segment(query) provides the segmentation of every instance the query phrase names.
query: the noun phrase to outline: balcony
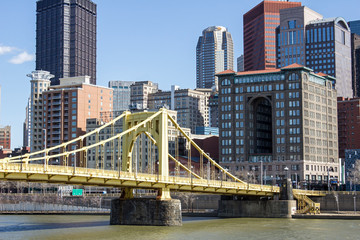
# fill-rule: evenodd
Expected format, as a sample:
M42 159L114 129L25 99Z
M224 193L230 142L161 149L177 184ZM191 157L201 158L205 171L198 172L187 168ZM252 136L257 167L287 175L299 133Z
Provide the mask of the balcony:
M60 123L61 121L61 119L59 118L56 118L52 119L52 122L55 123Z
M52 105L55 106L56 105L60 105L61 103L61 101L59 100L54 100L53 102L52 100Z
M53 95L53 97L52 97L54 100L61 99L61 95L60 94L58 95ZM49 98L49 100L50 100L50 99Z

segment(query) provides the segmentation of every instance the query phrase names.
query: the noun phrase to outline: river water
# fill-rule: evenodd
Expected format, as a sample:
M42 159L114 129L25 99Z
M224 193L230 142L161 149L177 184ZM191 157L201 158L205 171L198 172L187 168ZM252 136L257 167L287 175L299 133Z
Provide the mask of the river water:
M109 225L109 216L86 216L64 215L0 215L0 239L59 239L63 240L68 239L129 239L133 240L140 239L155 240L170 239L214 239L218 240L227 239L246 239L250 240L257 239L324 239L328 240L333 239L360 239L360 220L316 220L294 219L251 219L247 218L237 219L201 218L183 218L183 227L177 227L129 226L113 226Z

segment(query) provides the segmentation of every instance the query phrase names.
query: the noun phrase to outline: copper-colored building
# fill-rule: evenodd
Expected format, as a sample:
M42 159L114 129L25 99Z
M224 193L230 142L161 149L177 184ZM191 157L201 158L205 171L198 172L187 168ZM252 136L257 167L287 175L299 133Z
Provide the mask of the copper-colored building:
M11 128L10 126L7 126L0 128L0 149L11 149Z
M338 121L339 153L339 157L343 159L345 158L345 149L360 149L360 98L348 98L338 97Z
M43 93L43 124L46 131L46 146L48 147L55 146L59 144L73 139L86 133L86 118L100 118L100 112L112 111L112 99L113 90L109 88L94 85L90 84L90 77L85 76L83 77L77 77L62 79L60 79L60 85L53 86L47 91ZM73 155L68 164L72 165L75 158ZM72 146L74 149L76 146Z
M265 0L249 11L243 16L244 55L244 70L247 71L255 70L276 69L276 37L275 30L280 24L280 9L290 8L294 7L301 6L301 2L272 1Z

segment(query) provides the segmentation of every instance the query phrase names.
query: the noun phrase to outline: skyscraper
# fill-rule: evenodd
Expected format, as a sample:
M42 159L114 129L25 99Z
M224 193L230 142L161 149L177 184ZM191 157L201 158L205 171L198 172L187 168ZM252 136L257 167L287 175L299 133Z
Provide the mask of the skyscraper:
M360 35L360 20L355 20L353 21L349 21L348 24L351 30L351 33L355 33L359 35Z
M280 68L296 63L303 65L312 69L316 72L322 72L337 78L335 86L339 96L348 97L353 97L352 85L351 62L351 51L350 30L345 20L340 17L324 19L322 15L304 6L290 8L280 10L280 24L276 31L277 66Z
M306 33L305 28L309 23L311 21L319 19L324 19L322 15L316 12L305 6L298 6L300 7L289 8L280 10L280 25L276 28L277 39L276 43L277 51L277 67L279 68L290 65L293 63L297 63L305 66L306 62L305 59L306 37Z
M96 4L89 0L37 0L36 47L36 69L48 71L55 76L51 81L52 85L59 85L59 78L63 78L86 75L91 76L91 84L96 84Z
M244 31L243 37L244 47L244 70L247 71L255 70L274 69L276 68L275 30L280 23L280 9L290 8L294 7L301 6L301 2L295 2L273 1L265 0L246 13L243 17Z
M231 35L225 27L219 26L214 26L206 28L202 33L203 34L199 38L196 49L196 77L197 81L196 88L212 88L213 86L217 86L217 78L214 74L226 70L233 69L233 43Z

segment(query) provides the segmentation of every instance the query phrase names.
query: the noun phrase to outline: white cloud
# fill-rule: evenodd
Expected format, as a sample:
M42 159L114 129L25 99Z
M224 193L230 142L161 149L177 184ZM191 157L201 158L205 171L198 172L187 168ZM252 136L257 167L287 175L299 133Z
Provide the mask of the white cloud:
M9 60L10 63L15 64L21 64L28 61L32 61L35 57L34 55L30 54L25 51L15 56Z
M12 52L13 51L17 49L15 47L5 46L0 46L0 55L1 55Z

